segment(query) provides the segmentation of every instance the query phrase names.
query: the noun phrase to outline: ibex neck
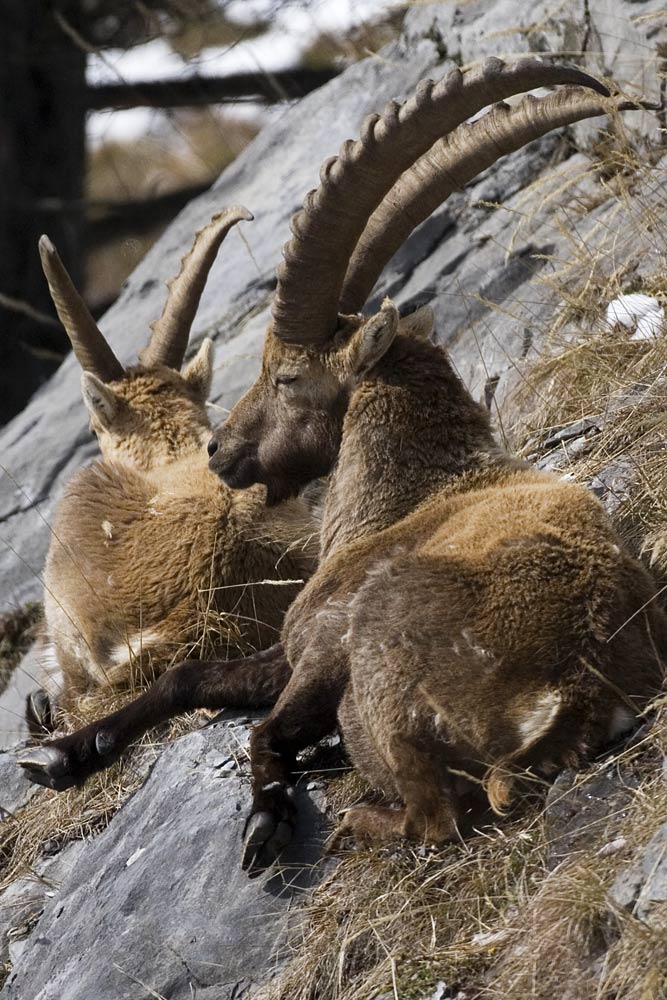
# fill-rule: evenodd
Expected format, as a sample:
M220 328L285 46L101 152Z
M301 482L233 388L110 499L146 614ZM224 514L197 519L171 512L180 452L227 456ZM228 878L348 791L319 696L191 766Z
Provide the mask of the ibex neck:
M368 378L353 393L344 422L342 443L337 464L332 474L321 530L321 559L328 557L343 544L391 526L463 473L489 465L504 464L509 459L494 441L486 411L475 403L452 370L444 351L429 343L400 336Z

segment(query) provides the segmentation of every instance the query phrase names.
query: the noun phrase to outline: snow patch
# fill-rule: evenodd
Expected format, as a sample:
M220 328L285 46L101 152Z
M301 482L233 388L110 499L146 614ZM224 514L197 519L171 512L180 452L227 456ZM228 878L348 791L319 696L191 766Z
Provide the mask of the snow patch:
M651 340L661 335L664 331L665 317L664 309L654 297L638 293L634 293L620 296L608 304L606 312L606 321L609 326L619 324L634 331L630 339L634 341Z

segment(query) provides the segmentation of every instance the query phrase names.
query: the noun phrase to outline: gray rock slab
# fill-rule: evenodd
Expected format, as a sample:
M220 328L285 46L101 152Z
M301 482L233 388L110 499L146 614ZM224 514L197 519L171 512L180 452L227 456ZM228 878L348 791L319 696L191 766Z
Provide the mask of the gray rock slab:
M595 845L605 845L612 841L633 799L633 792L640 780L631 770L613 765L599 773L588 775L569 770L563 771L550 788L545 807L545 835L548 846L547 864L550 869L556 868L562 861L572 859L588 851Z
M86 845L81 840L69 844L54 857L42 860L33 873L12 883L0 896L0 968L9 960L14 964L27 945L29 936L42 913L47 900L54 897L62 881L69 875Z
M26 720L26 699L31 692L43 685L50 691L55 690L54 685L45 674L41 660L42 645L36 641L22 658L12 674L4 690L0 695L0 749L9 749L30 736Z
M467 4L433 3L414 5L406 19L406 31L410 39L429 33L441 51L466 66L488 56L501 54L510 58L531 54L570 54L570 58L594 74L612 78L622 89L631 94L659 101L661 56L659 46L667 37L667 11L662 0L600 0L590 4L587 0L569 0L565 6L558 0L537 0L529 4L518 4L512 0L473 0ZM645 135L655 138L655 120L648 115L640 115L635 126ZM584 124L576 127L580 134L591 134Z
M667 823L665 823L656 832L646 846L637 852L632 860L618 875L610 892L610 897L617 906L631 911L639 919L651 925L663 928L667 927Z
M7 819L23 806L36 792L37 788L24 778L23 773L16 763L15 755L13 753L0 751L0 824Z
M178 740L163 752L145 783L113 819L107 829L83 849L54 897L48 900L1 994L2 1000L114 1000L144 1000L150 990L171 1000L190 1000L193 994L237 998L247 987L265 978L280 960L293 919L292 908L317 878L325 825L321 810L305 791L299 792L299 822L294 842L286 852L280 870L251 881L240 869L241 838L250 797L247 765L248 725L229 726L220 721ZM220 757L237 759L238 771L220 771Z

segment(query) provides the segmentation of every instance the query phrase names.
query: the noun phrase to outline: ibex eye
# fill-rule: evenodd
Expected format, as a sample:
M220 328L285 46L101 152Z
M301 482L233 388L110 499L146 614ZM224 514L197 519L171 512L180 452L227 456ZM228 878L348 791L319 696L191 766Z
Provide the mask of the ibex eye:
M279 375L275 377L275 385L287 385L295 383L297 380L298 375Z

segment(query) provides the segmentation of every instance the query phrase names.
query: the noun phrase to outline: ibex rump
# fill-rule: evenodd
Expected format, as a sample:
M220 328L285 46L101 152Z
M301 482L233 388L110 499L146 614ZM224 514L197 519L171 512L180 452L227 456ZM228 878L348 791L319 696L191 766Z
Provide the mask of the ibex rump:
M527 60L510 67L491 59L481 70L421 84L412 100L366 119L359 142L345 144L339 156L323 166L321 185L293 221L258 379L211 441L211 467L233 488L264 483L273 500L293 495L315 476L331 471L320 536L320 565L286 615L281 638L292 675L268 719L253 731L251 746L254 799L246 836L244 866L254 872L270 864L290 838L295 815L291 773L297 753L339 725L353 763L392 804L349 810L338 832L364 841L404 835L438 843L456 835L462 790L482 783L497 811L509 801L514 772L527 768L545 777L578 760L628 726L662 685L667 623L650 576L623 548L598 501L589 492L509 457L495 441L487 415L455 376L444 350L428 341L432 321L425 310L403 320L389 301L369 320L359 314L379 274L402 240L450 193L500 156L557 126L628 105L599 98L607 89L577 69ZM51 746L45 774L62 769L81 778L109 739L113 746L124 722L117 715ZM513 107L497 106L473 124L463 123L492 101L539 85L580 84Z

